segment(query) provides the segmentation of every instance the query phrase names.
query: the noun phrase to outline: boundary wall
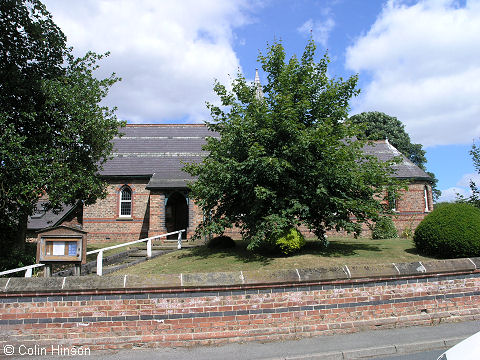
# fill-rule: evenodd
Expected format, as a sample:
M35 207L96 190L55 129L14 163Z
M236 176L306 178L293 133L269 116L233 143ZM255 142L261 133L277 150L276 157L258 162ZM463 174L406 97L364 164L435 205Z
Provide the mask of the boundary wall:
M230 342L286 340L310 336L339 334L368 329L388 328L480 319L480 258L461 259L368 266L344 266L328 268L193 274L170 274L151 277L124 276L45 278L0 278L0 354L7 345L54 350L53 346L88 348L92 350L149 347L208 345Z

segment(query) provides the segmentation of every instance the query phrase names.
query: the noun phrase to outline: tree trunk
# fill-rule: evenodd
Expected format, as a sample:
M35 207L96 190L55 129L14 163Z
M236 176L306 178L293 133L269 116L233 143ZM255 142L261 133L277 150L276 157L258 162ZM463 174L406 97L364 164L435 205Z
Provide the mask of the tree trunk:
M23 252L25 251L26 231L27 231L28 216L26 215L22 215L21 219L19 221L17 230L14 236L13 243L14 248L16 248Z

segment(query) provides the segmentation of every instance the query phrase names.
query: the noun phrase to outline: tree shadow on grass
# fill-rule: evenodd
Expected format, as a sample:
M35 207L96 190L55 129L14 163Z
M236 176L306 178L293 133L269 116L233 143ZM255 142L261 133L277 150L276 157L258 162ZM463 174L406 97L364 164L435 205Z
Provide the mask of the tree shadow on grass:
M300 253L303 254L315 255L325 257L345 257L357 255L358 251L362 251L379 252L383 250L380 247L374 244L366 244L356 240L352 239L351 241L347 241L339 242L331 241L327 247L323 246L319 241L307 241L307 243Z
M414 247L412 248L405 249L405 252L410 253L408 254L418 255L420 256L429 258L434 259L446 259L441 257L433 255L420 252Z
M415 247L411 248L405 249L405 253L406 252L410 254L417 255L424 255L420 253L419 253L417 249Z
M181 254L178 258L189 258L205 259L224 258L231 257L238 261L245 263L252 263L257 262L263 266L269 265L274 257L263 254L254 253L246 249L247 243L237 239L235 248L221 249L211 249L204 245L189 249L189 251Z
M268 265L276 258L283 258L287 256L281 254L261 253L257 253L247 250L247 243L243 241L235 241L237 247L228 249L211 249L206 246L201 246L193 248L186 252L179 255L179 258L204 259L224 258L231 257L238 261L245 263L253 263L257 262L263 266ZM325 257L345 257L357 255L359 251L363 251L378 252L382 251L380 247L375 244L366 244L356 240L339 242L331 241L326 249L320 242L313 240L309 240L303 249L298 253L294 255L309 255Z

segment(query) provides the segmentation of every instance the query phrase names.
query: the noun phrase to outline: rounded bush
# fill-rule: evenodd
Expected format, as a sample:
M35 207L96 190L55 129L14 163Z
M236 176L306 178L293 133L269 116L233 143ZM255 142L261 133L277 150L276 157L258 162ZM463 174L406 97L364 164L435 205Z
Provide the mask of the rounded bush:
M480 256L480 209L474 207L468 204L457 203L441 205L431 213L425 217L423 221L418 225L415 231L413 240L418 251L424 254L447 258L465 257Z
M372 231L372 239L382 239L397 238L398 234L397 230L391 217L387 216L383 216L376 222Z
M211 239L207 242L207 248L225 249L230 248L234 248L236 245L234 241L231 237L224 235L220 235L222 236L218 236Z
M295 228L291 228L281 233L281 234L273 239L272 240L274 245L281 253L285 255L289 255L299 251L306 243L304 236Z

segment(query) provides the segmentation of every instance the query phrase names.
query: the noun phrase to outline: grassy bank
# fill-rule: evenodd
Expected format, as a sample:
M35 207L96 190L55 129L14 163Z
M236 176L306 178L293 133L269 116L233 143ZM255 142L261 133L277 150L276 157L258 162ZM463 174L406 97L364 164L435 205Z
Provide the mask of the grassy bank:
M151 274L201 272L233 271L267 269L272 270L279 269L325 267L347 264L375 264L397 262L408 262L426 260L430 258L418 255L411 239L390 239L382 240L339 238L330 238L330 244L327 249L322 248L319 244L313 241L309 241L303 250L294 256L288 257L254 254L248 251L245 243L238 240L236 248L223 250L209 249L204 246L174 252L151 260L133 267L128 268L113 274L133 274L140 275Z

